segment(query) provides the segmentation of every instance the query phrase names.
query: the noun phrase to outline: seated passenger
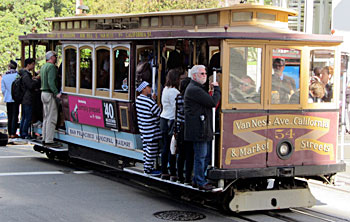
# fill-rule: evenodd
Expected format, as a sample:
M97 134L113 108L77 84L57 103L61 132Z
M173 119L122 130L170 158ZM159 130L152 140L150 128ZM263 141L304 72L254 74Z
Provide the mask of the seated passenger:
M312 76L310 81L311 83L315 81L321 82L321 68L319 67L315 67L313 70L313 76Z
M321 82L315 81L309 87L309 95L308 102L311 103L320 103L325 94L325 88L323 84Z
M325 94L323 98L321 99L325 102L331 102L331 101L333 97L333 83L330 82L331 75L330 71L332 68L328 66L326 66L322 68L321 73L321 82L324 84L325 88Z
M119 50L119 53L117 58L115 62L115 82L114 89L117 90L121 90L122 88L124 78L125 80L128 76L128 66L125 65L125 63L128 57L127 52L126 50Z
M136 72L136 83L140 83L144 81L149 82L147 83L152 83L152 70L151 66L149 62L149 54L148 52L144 52L141 56L141 61L138 65L137 63Z
M243 76L245 77L242 77L240 82L239 84L239 88L235 88L233 92L230 92L230 101L234 102L235 103L259 103L260 101L260 96L256 91L256 86L254 81L251 77L247 76Z
M279 95L279 103L281 104L285 104L289 103L290 96L294 94L295 91L296 93L296 85L294 79L288 76L284 75L283 70L284 72L285 64L285 60L281 58L276 58L273 62L273 66L272 85L272 91L277 91Z
M183 51L183 41L179 40L178 40L175 45L175 50L171 51L169 55L169 57L167 63L167 69L169 70L178 68L182 69L183 67L183 62L184 58Z

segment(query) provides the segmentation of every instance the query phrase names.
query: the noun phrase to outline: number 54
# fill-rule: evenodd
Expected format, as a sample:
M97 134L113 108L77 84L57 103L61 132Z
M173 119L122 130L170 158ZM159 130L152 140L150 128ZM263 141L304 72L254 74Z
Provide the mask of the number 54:
M278 139L288 138L292 139L295 135L295 133L293 133L293 129L279 129L275 130L275 138Z

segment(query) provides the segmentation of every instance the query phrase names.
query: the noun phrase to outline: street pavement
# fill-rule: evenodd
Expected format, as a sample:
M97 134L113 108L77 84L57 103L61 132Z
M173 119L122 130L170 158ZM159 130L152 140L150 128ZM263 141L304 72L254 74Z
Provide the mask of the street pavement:
M153 214L160 211L174 210L195 212L204 214L206 217L203 221L216 221L223 222L232 220L217 212L194 206L186 202L176 200L155 191L140 189L129 184L112 180L96 175L92 172L77 169L64 163L47 159L45 155L33 151L31 146L27 145L9 145L0 149L0 221L7 222L15 222L19 221L34 222L42 221L69 222L76 222L80 221L89 222L104 221L102 222L117 221L135 222L138 221L165 221L156 218Z

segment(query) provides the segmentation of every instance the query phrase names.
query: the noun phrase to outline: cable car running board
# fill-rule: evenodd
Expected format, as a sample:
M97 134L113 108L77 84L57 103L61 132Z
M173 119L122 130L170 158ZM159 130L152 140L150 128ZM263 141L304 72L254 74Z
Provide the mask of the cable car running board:
M67 144L65 144L61 142L60 141L61 145L60 147L53 147L46 145L41 142L40 142L33 140L27 140L28 142L29 143L33 145L42 147L42 148L57 152L68 152L68 148Z
M138 168L136 167L127 167L123 169L126 172L139 175L145 177L170 184L176 185L182 187L189 189L190 189L202 192L207 192L209 191L200 190L197 188L195 188L190 185L186 185L178 182L174 182L169 180L162 179L159 177L157 177L146 174ZM210 191L211 192L222 192L223 189L221 188L216 188Z

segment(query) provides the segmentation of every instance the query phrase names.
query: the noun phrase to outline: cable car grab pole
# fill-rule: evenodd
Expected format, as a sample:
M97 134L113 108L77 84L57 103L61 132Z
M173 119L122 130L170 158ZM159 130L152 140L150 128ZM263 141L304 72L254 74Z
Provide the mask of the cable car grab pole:
M346 121L345 119L346 115L345 111L346 113L345 105L346 107L346 88L347 74L345 71L343 74L343 80L342 85L343 83L342 90L342 104L341 127L341 151L340 160L343 161L344 161L344 145L346 125Z
M215 165L215 122L216 106L218 104L214 104L216 105L212 108L213 116L212 114L213 130L213 134L212 147L212 151L211 166L214 167ZM213 68L213 82L216 82L216 77L217 73L216 68ZM213 95L214 93L214 88L213 90Z

